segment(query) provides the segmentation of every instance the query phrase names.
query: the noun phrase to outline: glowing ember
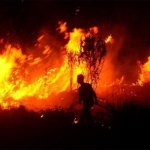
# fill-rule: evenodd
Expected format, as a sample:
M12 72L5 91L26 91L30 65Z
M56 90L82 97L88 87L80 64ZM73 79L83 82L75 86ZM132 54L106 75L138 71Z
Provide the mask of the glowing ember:
M42 118L45 116L43 115L39 116Z
M73 123L76 124L79 122L75 117Z
M111 45L114 41L112 37L112 35L110 35L105 39L105 43L111 43Z

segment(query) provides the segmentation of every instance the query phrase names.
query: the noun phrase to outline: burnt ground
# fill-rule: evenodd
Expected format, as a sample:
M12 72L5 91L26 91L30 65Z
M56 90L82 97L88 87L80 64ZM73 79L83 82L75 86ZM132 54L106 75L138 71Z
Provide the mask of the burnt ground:
M72 124L74 117L74 112L66 112L60 109L50 110L43 112L37 113L33 111L27 111L22 105L18 108L13 108L9 110L0 110L0 148L70 148L91 148L89 149L96 148L145 148L149 147L149 141L150 125L149 121L150 117L150 112L149 108L139 106L135 106L131 104L125 104L121 111L113 112L110 124L103 122L97 118L94 125L90 125L86 123L82 125L76 124Z

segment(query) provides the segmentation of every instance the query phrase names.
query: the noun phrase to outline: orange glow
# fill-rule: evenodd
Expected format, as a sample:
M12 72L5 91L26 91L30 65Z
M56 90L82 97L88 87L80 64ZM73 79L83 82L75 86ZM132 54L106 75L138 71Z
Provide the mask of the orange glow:
M29 54L23 54L21 47L14 47L10 44L7 44L4 49L1 50L0 59L0 66L1 70L0 75L0 103L1 107L5 109L11 107L17 107L22 104L26 106L34 105L30 107L33 108L37 104L40 104L39 108L42 109L42 104L47 105L43 101L49 100L47 104L55 102L55 97L53 96L61 92L70 90L70 70L68 66L68 59L67 55L69 54L73 56L73 59L76 59L77 55L82 51L80 48L80 40L85 38L85 35L89 34L89 32L94 34L98 34L98 27L91 27L88 31L78 28L74 28L71 33L67 31L67 23L59 22L59 27L60 33L65 33L64 38L68 40L67 45L63 46L65 53L60 53L61 47L58 50L52 49L51 44L44 41L46 37L45 34L41 34L37 40L37 43L34 48L35 53L31 53L33 49L31 49ZM72 69L72 86L74 91L78 87L76 80L77 75L81 73L85 75L85 79L86 81L87 69L87 65L85 61L83 61L80 64L74 63ZM145 82L150 82L150 56L147 61L141 68L141 73L138 82L140 85ZM111 84L103 84L103 87L111 87L115 85L120 86L124 81L124 76L119 80L117 80ZM113 43L113 39L111 35L106 38L105 43ZM102 86L101 87L100 83L97 91L100 91ZM4 44L4 40L1 38L0 43ZM41 119L45 116L41 115Z
M148 60L144 65L139 64L140 66L141 72L139 76L139 80L138 81L139 85L142 85L147 82L150 82L150 57L149 55Z

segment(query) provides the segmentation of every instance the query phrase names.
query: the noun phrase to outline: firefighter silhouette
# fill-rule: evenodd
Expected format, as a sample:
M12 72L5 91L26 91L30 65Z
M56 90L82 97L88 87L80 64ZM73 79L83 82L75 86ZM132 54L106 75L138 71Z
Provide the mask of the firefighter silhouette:
M91 85L92 84L86 83L84 81L84 76L81 74L80 73L77 77L77 81L80 85L79 90L78 88L79 98L79 103L80 105L83 101L83 105L82 114L81 112L79 123L83 123L85 118L87 118L90 123L93 123L93 118L91 114L91 108L94 104L95 101L95 104L98 104L97 98L96 94Z

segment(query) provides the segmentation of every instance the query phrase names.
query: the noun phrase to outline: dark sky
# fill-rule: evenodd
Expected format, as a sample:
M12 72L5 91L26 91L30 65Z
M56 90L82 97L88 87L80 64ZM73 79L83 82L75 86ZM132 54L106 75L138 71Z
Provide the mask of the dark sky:
M112 33L118 38L121 33L121 27L125 28L127 35L121 48L115 61L120 62L118 67L122 68L122 63L128 66L136 65L136 60L141 60L141 62L145 62L147 60L147 56L150 55L150 1L142 0L92 0L4 0L0 0L0 38L4 38L8 41L13 42L18 42L22 45L28 46L33 45L36 41L39 35L38 33L41 28L47 28L52 35L58 38L58 31L55 30L58 26L58 21L66 21L70 32L74 27L83 28L88 28L92 26L98 26L102 27L103 32L108 33L106 34ZM129 57L131 58L128 64L124 63ZM122 74L126 73L128 67L124 70L122 69ZM134 74L134 70L133 72L130 74ZM78 12L77 10L81 10Z
M14 32L21 40L24 36L28 39L31 38L33 33L40 29L42 26L46 26L54 30L57 28L57 24L59 20L66 21L68 22L68 25L71 29L75 27L85 28L94 25L98 25L104 22L106 26L111 26L111 24L122 23L127 27L129 32L134 36L142 36L142 38L149 38L149 34L148 32L150 25L150 14L149 16L150 11L149 7L150 5L150 1L138 0L133 1L133 0L128 1L126 0L77 0L20 0L0 0L0 29L1 33L0 36L5 36L7 32ZM79 8L81 12L75 12ZM149 45L149 40L145 44Z

